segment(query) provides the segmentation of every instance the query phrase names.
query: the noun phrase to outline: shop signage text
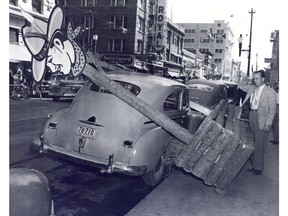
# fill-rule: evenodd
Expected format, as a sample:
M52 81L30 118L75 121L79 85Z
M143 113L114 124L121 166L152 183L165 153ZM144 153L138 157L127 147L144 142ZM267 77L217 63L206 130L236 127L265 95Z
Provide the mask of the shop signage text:
M155 26L156 29L155 34L156 32L155 39L155 50L160 51L162 50L165 40L166 22L166 0L158 0L157 11Z
M129 65L133 64L133 57L129 55L103 55L102 57L102 61L104 61L108 63L117 63L125 65Z

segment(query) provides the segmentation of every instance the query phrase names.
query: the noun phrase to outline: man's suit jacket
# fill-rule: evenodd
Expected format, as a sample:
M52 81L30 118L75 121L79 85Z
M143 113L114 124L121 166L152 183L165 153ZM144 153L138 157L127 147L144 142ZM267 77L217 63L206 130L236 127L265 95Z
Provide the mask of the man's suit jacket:
M265 86L260 97L258 108L257 110L258 114L258 120L260 129L263 130L265 124L271 126L276 112L277 97L276 92L275 90L265 85ZM243 88L244 91L247 91L247 94L243 102L243 105L247 102L250 97L256 89L256 86L253 85L248 87L248 89Z

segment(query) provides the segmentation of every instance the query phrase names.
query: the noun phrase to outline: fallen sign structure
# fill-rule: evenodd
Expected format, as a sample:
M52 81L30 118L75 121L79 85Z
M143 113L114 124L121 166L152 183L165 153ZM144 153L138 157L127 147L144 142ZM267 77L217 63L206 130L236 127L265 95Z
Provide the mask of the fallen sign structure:
M179 167L182 167L186 172L191 173L204 181L205 184L216 187L215 191L220 194L224 194L248 159L254 150L254 146L251 132L246 122L238 119L240 108L233 105L224 100L222 100L208 116L204 120L194 135L194 139L190 144L185 145L175 138L171 138L168 144L168 148L166 158L166 164L169 165L174 164Z
M154 109L149 105L135 96L107 77L103 69L91 53L87 53L90 61L96 68L87 64L83 73L93 82L109 91L116 96L153 121L173 136L167 146L166 164L176 164L176 166L181 167L185 170L204 180L207 185L215 185L218 193L224 193L245 163L253 152L253 145L251 140L246 138L249 133L246 123L241 121L236 118L239 114L239 109L233 105L229 104L227 101L223 100L216 106L214 110L204 110L207 116L202 123L194 135L184 128L179 125L164 114ZM196 104L190 104L195 108Z

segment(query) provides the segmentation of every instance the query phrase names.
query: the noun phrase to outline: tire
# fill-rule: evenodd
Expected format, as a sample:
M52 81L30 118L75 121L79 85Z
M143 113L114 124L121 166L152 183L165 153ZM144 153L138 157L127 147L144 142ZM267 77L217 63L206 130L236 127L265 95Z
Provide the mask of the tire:
M59 102L60 101L60 97L58 96L54 96L53 99L53 101Z
M146 184L151 186L155 186L159 184L163 178L165 169L165 165L164 160L165 155L163 154L159 159L153 171L148 173L143 176L143 179Z

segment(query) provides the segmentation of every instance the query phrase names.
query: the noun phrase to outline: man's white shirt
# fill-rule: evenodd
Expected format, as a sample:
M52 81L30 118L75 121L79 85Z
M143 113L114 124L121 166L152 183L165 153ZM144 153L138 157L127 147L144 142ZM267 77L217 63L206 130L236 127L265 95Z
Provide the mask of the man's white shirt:
M259 103L260 98L263 90L265 86L265 84L263 84L263 85L255 89L255 90L251 96L250 99L251 109L258 109Z

